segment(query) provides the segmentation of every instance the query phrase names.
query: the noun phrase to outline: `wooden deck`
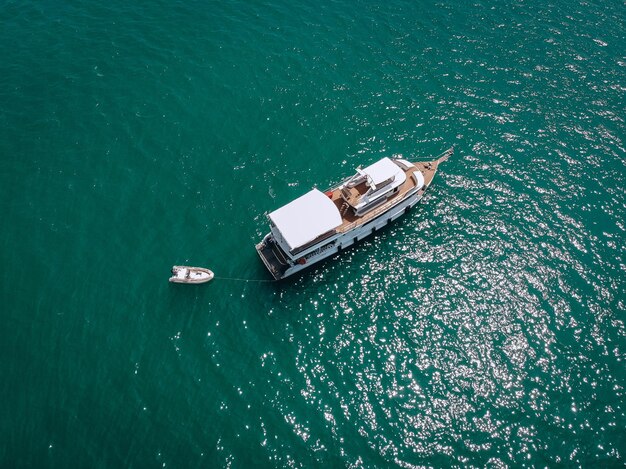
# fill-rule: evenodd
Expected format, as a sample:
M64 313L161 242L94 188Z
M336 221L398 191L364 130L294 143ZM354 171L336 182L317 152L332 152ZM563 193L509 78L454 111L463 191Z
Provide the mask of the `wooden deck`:
M335 203L342 216L342 224L335 230L338 232L344 232L357 226L365 223L384 212L397 202L404 198L407 193L416 186L415 181L412 176L415 171L421 171L424 177L424 190L430 185L436 173L439 164L443 159L430 161L413 163L415 167L406 170L406 180L398 192L389 198L384 204L360 217L354 215L354 210L342 199L340 188L333 188L331 200ZM351 188L351 192L358 190L358 186L355 188Z

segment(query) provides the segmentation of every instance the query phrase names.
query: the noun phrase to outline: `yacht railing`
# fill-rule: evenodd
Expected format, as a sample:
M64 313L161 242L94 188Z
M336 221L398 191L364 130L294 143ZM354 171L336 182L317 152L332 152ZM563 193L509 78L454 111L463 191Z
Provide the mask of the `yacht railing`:
M342 226L339 231L344 232L348 231L361 224L365 223L369 220L374 218L380 214L390 209L395 205L397 205L413 194L412 192L407 192L405 196L401 200L397 201L392 201L387 203L367 214L368 216L366 220L360 219L353 222L345 226ZM424 190L423 188L417 191L418 194L423 195Z

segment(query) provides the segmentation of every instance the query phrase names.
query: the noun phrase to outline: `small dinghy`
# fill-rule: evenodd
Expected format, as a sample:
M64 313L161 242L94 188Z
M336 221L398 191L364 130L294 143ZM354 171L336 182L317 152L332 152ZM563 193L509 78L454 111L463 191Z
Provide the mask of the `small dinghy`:
M208 269L199 267L181 266L173 266L171 271L173 275L169 278L169 282L178 283L199 284L208 282L214 278L214 273Z

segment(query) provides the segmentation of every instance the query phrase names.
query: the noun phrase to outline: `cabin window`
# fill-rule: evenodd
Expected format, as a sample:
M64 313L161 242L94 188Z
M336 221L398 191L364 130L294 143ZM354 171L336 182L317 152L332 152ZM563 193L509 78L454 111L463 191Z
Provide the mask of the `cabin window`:
M386 198L380 198L376 200L375 200L364 207L360 208L362 209L357 210L356 214L359 216L364 214L383 203L388 199Z
M380 186L375 190L370 189L367 194L373 196L376 195L376 194L384 192L387 188L388 185L383 185L385 186Z

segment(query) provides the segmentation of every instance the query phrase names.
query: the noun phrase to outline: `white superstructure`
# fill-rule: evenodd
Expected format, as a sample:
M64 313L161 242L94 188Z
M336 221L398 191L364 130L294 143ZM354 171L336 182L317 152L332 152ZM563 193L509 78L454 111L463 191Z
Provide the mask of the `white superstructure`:
M335 229L341 225L343 220L336 206L328 196L316 189L314 189L268 215L271 222L271 231L276 238L281 238L291 250L296 249Z
M420 200L433 179L439 164L452 154L451 148L436 160L417 163L411 163L403 159L384 158L365 168L356 170L355 174L337 186L325 192L314 189L268 215L270 222L270 231L256 247L257 251L268 269L276 280L286 277L338 252L396 219Z
M357 169L357 173L340 186L343 198L348 204L354 208L356 215L362 215L375 207L377 203L381 203L385 200L402 186L406 180L406 174L402 167L397 164L389 158L384 158L379 161L363 169Z

